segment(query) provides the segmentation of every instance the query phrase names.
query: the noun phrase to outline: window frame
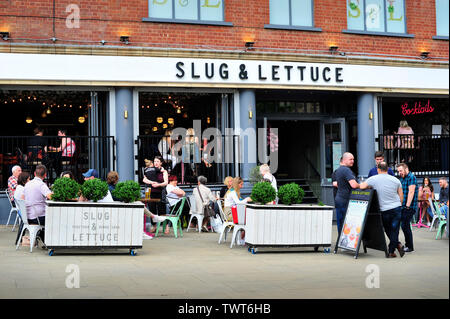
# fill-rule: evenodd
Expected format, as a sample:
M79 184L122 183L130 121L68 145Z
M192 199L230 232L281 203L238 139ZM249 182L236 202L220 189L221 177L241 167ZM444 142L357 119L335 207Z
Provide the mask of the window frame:
M383 0L384 10L384 18L383 16L384 24L384 32L376 31L368 31L366 23L366 12L365 7L366 9L367 0L363 0L364 6L363 18L364 22L364 30L350 29L345 29L341 31L344 33L354 34L369 35L377 35L381 36L400 37L413 38L416 36L413 34L408 34L407 24L406 5L406 0L400 0L404 2L403 3L404 13L403 11L404 17L404 27L405 33L391 32L387 32L387 12L386 8L387 0ZM348 10L348 0L346 0L346 6L347 28L348 26L348 21L349 17L347 16Z
M172 18L160 18L150 17L150 1L153 0L148 0L148 16L142 19L143 22L155 22L164 23L187 24L211 25L224 26L233 26L232 22L225 22L225 12L226 0L222 0L223 2L222 9L223 21L209 20L201 20L201 0L197 0L197 19L175 19L175 0L167 0L172 2Z
M311 3L311 26L302 26L292 25L292 0L289 0L289 24L287 25L269 24L265 24L264 27L266 29L281 29L290 30L311 31L320 32L323 30L320 28L315 27L314 10L314 0L309 0ZM269 10L269 20L270 18L270 8Z
M439 35L437 33L437 28L438 24L437 15L438 8L437 4L437 0L435 0L435 10L436 14L435 19L435 26L436 35L432 37L432 39L437 40L449 40L449 36Z

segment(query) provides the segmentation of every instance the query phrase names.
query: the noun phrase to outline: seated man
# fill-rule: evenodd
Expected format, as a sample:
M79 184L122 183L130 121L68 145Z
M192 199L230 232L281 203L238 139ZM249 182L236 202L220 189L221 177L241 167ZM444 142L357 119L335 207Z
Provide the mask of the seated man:
M14 202L14 194L18 184L18 178L19 176L22 172L22 170L20 166L16 165L17 166L12 167L12 177L11 175L8 179L8 188L10 192L10 199L13 204Z
M43 165L38 165L35 170L34 175L35 175L34 179L30 181L25 185L24 189L25 201L27 212L28 224L34 224L45 225L46 200L51 198L52 193L48 187L43 181L46 177L47 171L46 167ZM40 231L38 237L44 244L44 231ZM42 246L45 248L45 245Z
M447 219L448 213L449 193L449 189L447 180L444 176L439 179L439 184L441 188L439 194L439 204L441 212Z

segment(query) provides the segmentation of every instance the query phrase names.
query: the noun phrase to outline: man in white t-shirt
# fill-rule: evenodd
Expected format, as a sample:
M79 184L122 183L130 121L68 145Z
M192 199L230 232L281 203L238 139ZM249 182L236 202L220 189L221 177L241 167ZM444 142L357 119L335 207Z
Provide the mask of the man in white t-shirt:
M364 182L360 184L360 189L364 189L370 187L376 190L384 227L386 233L389 238L389 257L392 258L396 257L395 250L397 248L402 258L404 254L404 249L398 240L401 218L401 208L403 197L402 185L398 179L388 174L388 165L384 162L380 162L377 166L378 175L375 175L369 178Z

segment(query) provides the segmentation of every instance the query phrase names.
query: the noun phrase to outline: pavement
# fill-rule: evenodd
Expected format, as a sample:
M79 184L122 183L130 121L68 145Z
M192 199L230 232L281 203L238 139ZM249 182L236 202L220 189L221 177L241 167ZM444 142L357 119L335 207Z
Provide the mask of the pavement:
M17 232L11 232L11 226L1 225L0 230L0 298L58 298L67 299L90 298L213 299L333 299L337 298L350 299L449 299L449 240L445 237L435 241L436 231L414 228L415 251L402 257L385 259L383 252L369 249L366 255L361 249L358 259L354 259L352 253L339 250L338 254L324 253L322 248L317 253L311 248L261 249L254 255L243 246L229 248L230 237L225 244L218 244L218 233L185 232L182 238L174 238L173 234L160 236L152 240L144 240L143 248L138 250L136 256L131 256L126 249L95 253L83 251L57 251L50 257L45 249L35 248L31 254L28 246L15 250L14 242ZM333 242L337 237L336 226L333 226ZM79 273L79 289L74 278ZM400 240L405 241L401 231Z

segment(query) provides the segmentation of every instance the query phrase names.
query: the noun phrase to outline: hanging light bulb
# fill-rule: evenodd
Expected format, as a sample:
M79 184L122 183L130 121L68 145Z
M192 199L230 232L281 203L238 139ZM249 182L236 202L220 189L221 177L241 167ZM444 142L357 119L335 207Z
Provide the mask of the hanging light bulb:
M161 117L157 117L156 121L158 122L156 123L162 123L163 122L163 118Z
M153 131L155 132L159 129L157 127L153 127L152 130Z
M168 118L167 122L169 123L167 124L173 125L174 123L174 119L172 118Z
M178 115L179 114L181 113L181 109L179 107L177 110Z
M85 122L85 117L84 116L80 116L78 119L78 122L82 124Z
M168 126L165 122L162 126L165 130Z
M31 124L33 120L32 119L29 115L26 119L26 123Z
M46 112L44 111L41 115L42 118L46 118L47 116Z
M188 118L188 114L187 113L183 113L182 117L184 118Z
M209 116L208 118L207 116L207 123L210 124L210 120L211 121Z
M46 112L47 114L51 114L51 109L49 108L47 108Z

